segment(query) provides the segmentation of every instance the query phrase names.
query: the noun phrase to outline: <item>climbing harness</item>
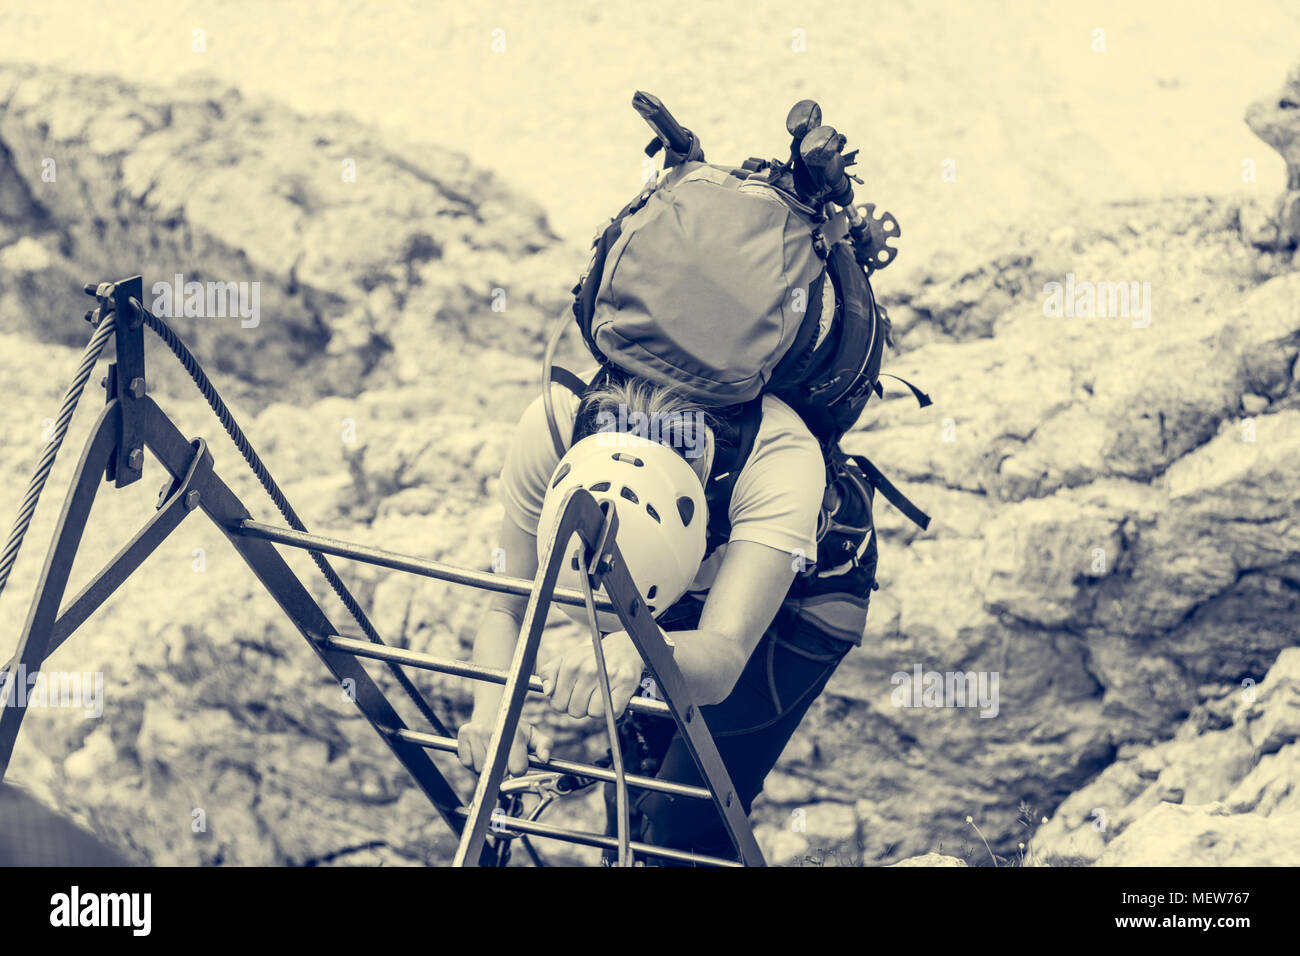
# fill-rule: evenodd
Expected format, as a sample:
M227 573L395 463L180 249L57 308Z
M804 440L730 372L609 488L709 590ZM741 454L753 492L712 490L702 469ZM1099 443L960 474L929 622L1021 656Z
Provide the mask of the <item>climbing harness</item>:
M763 865L763 856L700 709L692 700L668 643L641 599L619 551L617 513L580 488L568 494L533 581L468 569L309 533L192 353L166 322L143 307L143 277L137 277L85 287L99 305L86 316L94 328L0 558L0 592L4 588L87 380L111 337L116 352L105 379L106 402L82 450L14 656L0 670L0 783L4 778L27 707L25 695L13 695L17 674L33 681L47 657L95 612L192 512L202 512L217 525L434 806L459 839L453 866L503 865L517 840L537 865L544 863L529 838L551 839L616 852L621 865L643 856L714 866ZM513 659L505 671L388 646L325 556L332 556L528 599ZM529 755L530 774L507 780L506 764L526 695L543 691L533 672L548 608L553 602L586 609L613 756L610 767ZM674 720L706 785L693 786L625 771L617 743L617 729L596 621L596 612L613 612L645 662L660 698L634 697L627 710L640 716ZM204 439L187 440L146 390L144 327L157 334L183 366L289 527L258 522L215 469ZM457 741L407 674L405 666L503 685L501 703L474 794L463 802L430 754L457 752ZM102 476L121 488L141 478L147 448L169 473L153 517L68 603L63 600L68 578ZM628 787L713 802L737 855L731 859L632 841L628 821ZM588 791L600 782L614 783L620 810L616 836L567 829L538 818L558 798ZM336 627L275 546L305 549L359 630L360 638ZM364 667L366 660L385 665L429 728L409 727ZM580 590L555 586L562 564L575 559L584 570ZM575 534L582 544L578 553L565 550ZM538 802L525 812L525 796Z

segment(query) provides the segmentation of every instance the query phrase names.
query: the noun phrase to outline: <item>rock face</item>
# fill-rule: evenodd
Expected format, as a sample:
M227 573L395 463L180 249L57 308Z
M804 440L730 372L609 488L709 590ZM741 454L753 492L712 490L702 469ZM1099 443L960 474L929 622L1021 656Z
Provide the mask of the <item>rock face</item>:
M1112 865L1220 866L1225 865L1296 865L1300 851L1300 647L1290 647L1281 652L1262 683L1251 682L1198 706L1170 740L1150 748L1130 748L1092 782L1065 800L1033 840L1036 856Z
M864 647L849 655L799 734L769 812L788 831L790 810L803 806L811 818L819 800L854 803L869 859L977 842L964 821L971 814L999 855L1010 856L1032 828L1017 819L1020 802L1048 811L1129 747L1164 738L1213 688L1263 676L1280 650L1296 642L1300 546L1294 519L1300 499L1300 411L1295 372L1300 340L1300 273L1259 281L1260 255L1239 243L1228 209L1205 201L1106 211L1123 227L1015 236L1024 265L1010 271L1002 245L990 245L983 265L973 253L895 307L905 354L888 369L927 388L936 406L920 411L905 391L878 406L844 445L866 453L936 520L924 534L879 502L881 590L874 596ZM1045 276L1063 284L1071 272L1075 283L1140 280L1151 285L1146 315L1048 315ZM916 669L937 674L997 675L997 708L900 706L898 674L910 681ZM951 302L951 288L983 289L970 306L948 304L939 332L928 314L908 315L918 301ZM1004 306L992 322L965 320L1001 287Z
M1 67L0 86L0 246L21 235L28 241L1 258L7 328L66 343L83 341L84 327L68 320L88 307L79 290L84 281L143 273L148 307L173 317L178 332L215 367L286 397L355 392L368 372L383 382L426 381L427 368L447 361L463 339L519 347L535 336L542 317L560 311L565 284L548 276L546 249L557 253L567 272L577 271L569 250L559 250L537 204L507 191L460 154L377 141L372 131L342 118L305 118L268 104L245 100L237 91L200 83L164 90L31 68ZM201 314L179 314L180 301L167 305L153 283L173 284L178 274L187 282L245 283L257 289L257 315L233 314L223 288Z
M1136 797L1065 798L1111 770L1129 788L1138 757L1248 677L1258 682L1295 638L1300 591L1300 394L1300 272L1241 240L1235 202L1181 200L1083 209L1071 222L1028 222L939 256L908 290L880 281L901 345L889 368L935 397L928 410L891 388L843 445L866 453L936 520L924 533L879 502L880 578L863 647L850 654L791 742L753 813L771 862L890 863L935 853L979 865L993 852L1009 862L1036 829L1046 854L1101 857L1054 844L1056 827L1077 832L1098 805L1115 821ZM224 93L105 88L68 76L7 69L1 75L0 162L9 163L0 249L0 343L8 401L0 481L16 503L76 354L63 344L86 278L145 270L264 281L264 318L256 328L176 320L233 404L249 435L312 530L438 560L487 568L501 515L494 489L513 421L536 390L539 331L581 268L581 253L552 246L532 204L504 193L455 154L411 153L341 121L310 121ZM29 715L11 773L136 860L163 863L425 863L449 859L451 836L214 528L188 523L51 663L55 668L104 674L104 721L48 707ZM463 658L481 611L481 595L430 580L335 561L389 643ZM1225 743L1224 794L1175 772L1145 804L1224 802L1252 776L1259 806L1289 803L1296 761L1247 737L1249 754ZM260 517L274 514L186 381L167 377L159 354L152 390L188 434L209 437L218 468ZM100 494L73 587L152 513L154 481ZM82 411L4 600L10 619L23 613L89 413ZM603 751L598 725L547 719L565 756ZM465 682L419 674L417 682L453 722L469 701ZM36 326L23 305L45 287L72 289ZM599 827L599 795L547 817ZM304 554L290 554L326 609L345 620ZM35 174L46 152L60 157L57 191ZM548 642L582 639L560 614ZM355 184L339 178L346 158L358 158ZM439 758L463 794L470 778ZM1287 739L1287 717L1259 741Z

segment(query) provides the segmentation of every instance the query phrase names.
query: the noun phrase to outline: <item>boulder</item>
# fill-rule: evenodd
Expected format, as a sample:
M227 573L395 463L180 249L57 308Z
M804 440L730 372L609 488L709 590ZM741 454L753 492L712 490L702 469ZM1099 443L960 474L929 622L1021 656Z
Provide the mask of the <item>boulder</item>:
M964 860L954 857L931 852L923 855L905 859L890 865L894 867L964 867L968 865Z
M1280 154L1286 165L1286 190L1265 204L1254 204L1241 220L1242 236L1248 242L1265 249L1293 250L1300 241L1300 62L1296 62L1279 91L1258 98L1248 106L1245 116L1246 124L1261 140Z
M1240 688L1216 695L1197 707L1170 740L1151 747L1133 747L1087 785L1068 797L1034 836L1033 852L1044 859L1072 858L1124 865L1214 865L1217 858L1233 864L1283 865L1260 854L1254 840L1284 840L1300 809L1300 648L1290 647L1280 653L1262 683L1247 679ZM1229 859L1235 845L1245 855L1239 860ZM1194 856L1201 849L1212 855L1200 860Z
M1218 803L1196 806L1162 803L1146 814L1112 843L1097 861L1098 866L1172 866L1177 867L1300 866L1300 813L1266 817L1250 814L1234 814Z

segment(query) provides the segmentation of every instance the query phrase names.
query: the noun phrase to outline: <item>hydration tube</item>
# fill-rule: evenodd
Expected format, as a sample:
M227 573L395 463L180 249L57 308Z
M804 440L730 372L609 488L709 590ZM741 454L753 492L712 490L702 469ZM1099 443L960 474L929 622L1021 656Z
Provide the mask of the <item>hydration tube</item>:
M542 375L542 398L549 432L558 456L562 458L566 453L567 449L557 424L551 388L554 357L569 320L567 315L561 314L554 322L544 353Z

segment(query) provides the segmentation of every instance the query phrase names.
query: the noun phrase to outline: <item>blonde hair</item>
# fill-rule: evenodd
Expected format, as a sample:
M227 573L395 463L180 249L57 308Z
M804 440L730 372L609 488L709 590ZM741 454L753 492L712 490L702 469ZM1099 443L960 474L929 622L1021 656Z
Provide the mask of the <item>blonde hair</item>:
M660 384L635 376L629 376L622 380L612 380L591 390L584 399L584 409L597 424L597 430L631 431L670 447L689 460L703 457L708 434L713 424L712 418L700 404L693 400L676 384ZM695 455L685 452L695 449Z

